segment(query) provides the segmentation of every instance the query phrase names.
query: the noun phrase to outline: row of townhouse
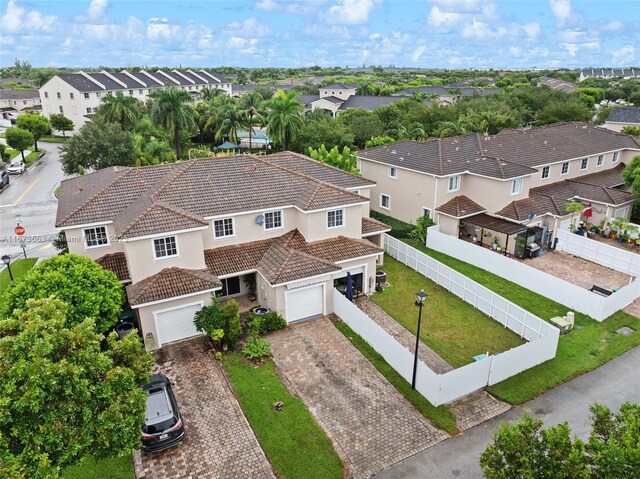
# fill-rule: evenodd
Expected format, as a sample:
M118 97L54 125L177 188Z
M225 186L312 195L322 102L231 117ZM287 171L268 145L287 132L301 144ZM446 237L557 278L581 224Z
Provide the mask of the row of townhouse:
M118 92L144 102L153 90L171 85L196 94L206 87L216 88L231 96L232 86L228 79L218 73L204 70L160 70L154 71L126 71L111 73L103 70L99 73L80 72L67 74L58 74L53 77L38 90L44 115L48 116L54 113L62 113L74 122L74 131L77 132L88 121L99 105L104 96Z
M362 151L358 153L360 172L377 184L372 190L372 209L407 222L414 222L422 215L428 215L438 223L443 232L461 237L479 236L479 231L520 232L523 226L540 228L539 242L550 245L558 229L568 229L572 217L564 208L568 202L577 201L591 207L591 221L596 224L605 219L621 216L629 218L635 197L625 188L621 176L624 164L640 153L640 139L591 125L578 123L565 123L527 130L505 130L493 137L477 134L429 140L425 142L404 141ZM501 242L504 246L508 239L504 234Z
M640 69L636 68L589 68L581 70L578 80L581 82L588 78L610 78L621 77L625 79L632 78L640 78Z
M0 125L7 126L11 126L11 120L15 120L18 115L28 110L41 111L42 107L38 91L29 89L25 90L4 89L0 89L0 110L3 122Z
M56 223L66 234L70 252L89 257L116 274L126 288L127 300L134 312L147 349L153 350L167 343L196 335L193 319L198 310L211 302L212 292L224 298L246 296L248 283L254 282L258 303L278 312L289 322L331 313L333 309L332 287L341 285L349 272L355 289L367 294L375 287L375 266L383 261L382 234L390 228L369 217L369 195L373 182L294 153L285 152L262 157L247 155L199 159L181 163L134 168L114 167L62 181Z

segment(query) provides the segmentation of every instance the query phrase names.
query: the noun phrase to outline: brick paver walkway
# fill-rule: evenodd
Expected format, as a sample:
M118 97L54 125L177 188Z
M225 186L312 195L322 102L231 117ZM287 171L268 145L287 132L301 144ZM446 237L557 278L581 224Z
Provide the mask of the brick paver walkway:
M432 426L423 416L416 411L325 317L298 324L279 331L269 336L278 370L286 377L293 393L300 396L332 441L338 453L354 478L366 478L388 466L446 439L448 435Z
M219 363L214 359L205 337L165 346L155 354L156 364L153 371L165 374L175 385L174 390L185 425L186 437L179 445L158 453L149 453L138 451L134 457L135 471L138 479L163 479L274 478L271 468L236 400Z

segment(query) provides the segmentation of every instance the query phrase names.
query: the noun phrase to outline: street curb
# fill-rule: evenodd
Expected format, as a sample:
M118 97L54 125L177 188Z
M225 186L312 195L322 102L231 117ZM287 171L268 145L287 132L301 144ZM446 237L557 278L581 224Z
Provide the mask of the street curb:
M31 169L35 167L38 162L46 153L47 152L43 150L36 160L24 171L27 172L31 170Z

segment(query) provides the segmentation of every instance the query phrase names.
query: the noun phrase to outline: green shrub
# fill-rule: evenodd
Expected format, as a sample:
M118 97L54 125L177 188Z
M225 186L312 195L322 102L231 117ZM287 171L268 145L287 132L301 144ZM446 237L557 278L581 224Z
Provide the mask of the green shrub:
M382 222L388 225L392 228L389 234L394 237L400 239L410 238L410 235L414 228L414 225L407 223L397 219L372 210L370 211L370 217L377 220Z
M223 309L223 314L225 323L223 340L226 345L232 348L235 347L239 338L242 333L242 326L240 322L239 310L238 303L232 299L226 302Z
M260 360L270 355L270 343L266 340L262 338L256 337L252 337L247 343L245 347L242 351L244 355L250 359L255 360Z
M260 317L260 323L259 332L262 334L272 331L278 330L284 328L287 324L283 317L278 314L274 311L270 311Z
M205 306L195 314L194 323L198 331L203 332L210 336L217 330L222 330L224 336L225 324L225 318L224 313L217 298L214 298L211 305Z
M420 244L426 244L427 229L435 224L433 220L429 216L423 215L416 220L416 225L409 234L410 237L420 242Z
M255 314L250 312L248 316L247 329L248 333L250 337L254 337L259 335L262 321L261 320L261 316Z

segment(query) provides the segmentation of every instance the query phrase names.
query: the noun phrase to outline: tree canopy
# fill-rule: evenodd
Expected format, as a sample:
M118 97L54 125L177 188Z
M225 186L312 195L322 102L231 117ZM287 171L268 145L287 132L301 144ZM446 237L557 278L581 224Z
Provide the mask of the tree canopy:
M38 151L37 141L44 135L49 133L51 129L51 126L47 118L37 113L24 113L26 114L19 115L16 121L17 127L27 130L32 134L35 150Z
M61 131L63 134L63 136L66 136L66 131L70 131L74 129L74 124L72 120L60 113L55 113L50 115L49 119L51 126L54 130Z
M25 158L24 154L24 150L28 149L33 144L34 140L33 135L27 130L21 128L15 127L10 127L5 132L5 138L8 146L16 150L21 152L23 162Z
M177 158L181 159L181 131L191 132L196 126L192 110L190 106L193 100L192 96L188 92L174 86L170 86L165 88L154 91L151 95L152 103L151 115L150 116L153 123L164 128L172 135Z
M346 146L340 151L337 146L333 147L331 150L327 150L323 144L319 149L315 150L309 146L309 156L313 159L355 174L359 174L359 171L357 167L357 156L351 153L351 150Z
M626 185L631 187L633 192L636 196L640 196L640 155L635 155L632 159L625 167L621 175Z
M282 145L284 150L288 150L290 144L301 129L303 124L302 115L304 107L298 100L298 93L292 90L287 92L281 90L273 97L267 101L266 106L268 110L268 118L267 122L269 134L277 140Z
M142 106L139 100L131 96L125 96L120 90L113 94L109 94L103 97L97 111L97 115L101 116L105 122L119 124L123 130L130 130L135 127L141 115Z
M31 299L7 319L0 320L0 430L0 476L8 478L54 479L60 475L60 469L75 463L88 454L99 458L133 453L138 448L146 407L146 394L141 388L148 380L153 359L143 350L139 336L131 333L119 342L115 331L110 335L105 345L91 318L72 325L67 316L68 306L58 299L44 299Z
M104 269L89 258L70 254L66 254L46 259L18 280L11 283L4 296L3 303L0 307L0 318L7 318L14 309L24 308L29 299L42 299L52 296L65 302L65 316L68 328L80 323L87 318L94 319L97 332L103 333L116 324L124 301L124 294L120 283L114 273Z

